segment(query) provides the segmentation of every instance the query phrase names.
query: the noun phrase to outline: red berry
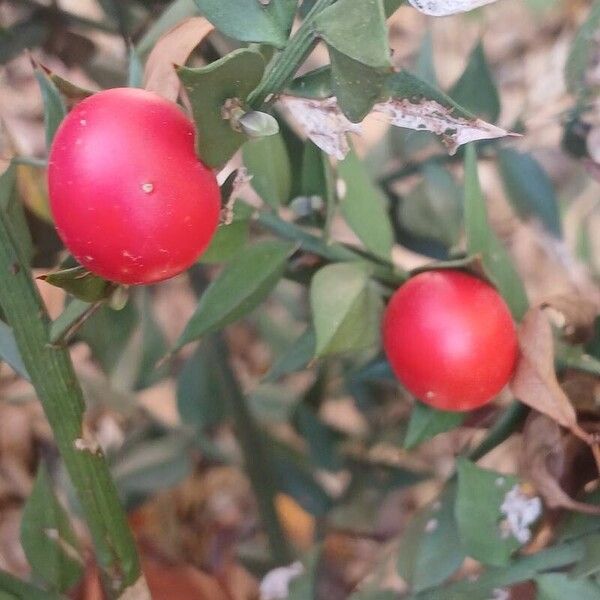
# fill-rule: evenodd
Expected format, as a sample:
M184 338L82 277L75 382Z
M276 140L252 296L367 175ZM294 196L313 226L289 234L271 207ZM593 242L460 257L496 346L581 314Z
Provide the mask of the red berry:
M508 382L514 369L518 351L518 345L514 323L506 303L493 287L477 277L456 270L437 270L418 274L397 290L390 300L383 322L383 340L385 351L395 373L404 386L420 400L438 409L460 411L473 409L490 401Z
M126 284L146 284L169 278L187 269L208 245L217 227L220 209L220 192L214 173L195 156L193 125L178 106L151 92L129 88L116 88L97 93L78 104L66 117L57 132L50 152L48 173L50 202L57 230L64 243L76 259L88 269L110 280Z

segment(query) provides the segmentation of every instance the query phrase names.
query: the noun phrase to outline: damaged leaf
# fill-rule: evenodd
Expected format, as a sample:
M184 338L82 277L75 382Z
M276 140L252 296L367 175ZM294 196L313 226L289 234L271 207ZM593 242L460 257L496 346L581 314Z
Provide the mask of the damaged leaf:
M495 2L495 0L409 0L412 6L425 14L433 16L445 16L463 12L467 12L491 3Z
M450 97L406 71L401 71L388 78L382 96L388 99L374 105L371 114L384 115L392 125L419 131L430 131L440 136L450 152L454 153L460 145L479 140L500 138L513 134L476 117L456 104ZM339 160L343 159L350 149L345 133L361 133L360 124L351 123L342 112L335 98L320 99L308 99L285 96L280 99L280 106L288 110L306 135L319 147Z
M361 130L360 125L351 123L340 110L335 98L329 98L322 100L282 96L278 102L279 106L290 113L305 135L323 151L339 160L343 160L349 151L350 147L346 134L350 132L360 134Z

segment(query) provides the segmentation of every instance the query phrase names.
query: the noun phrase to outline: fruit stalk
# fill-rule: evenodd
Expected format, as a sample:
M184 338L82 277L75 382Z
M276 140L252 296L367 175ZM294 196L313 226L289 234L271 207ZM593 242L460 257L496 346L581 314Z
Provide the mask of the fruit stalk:
M78 497L95 545L98 561L107 593L110 598L119 598L132 584L140 585L141 572L134 541L102 451L97 447L84 426L85 403L81 387L76 377L70 357L66 348L50 344L50 319L34 282L17 238L16 228L5 209L14 191L14 169L9 169L0 180L0 271L2 278L0 289L0 304L13 331L23 362L26 367L51 427L58 447ZM139 595L140 599L151 597Z

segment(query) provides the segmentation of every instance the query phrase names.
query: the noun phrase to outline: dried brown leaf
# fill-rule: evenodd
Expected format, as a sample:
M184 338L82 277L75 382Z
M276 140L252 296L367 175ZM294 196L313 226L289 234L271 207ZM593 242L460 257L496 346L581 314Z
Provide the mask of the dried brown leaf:
M589 441L589 436L578 426L576 412L569 399L560 386L556 377L554 366L554 345L551 327L547 317L541 308L536 307L529 310L525 316L519 329L519 338L520 354L511 385L514 394L524 403L547 416L560 425L569 429L580 438Z
M566 337L573 343L582 343L587 341L593 337L595 320L598 315L598 307L596 303L589 299L580 295L570 294L553 295L540 304L544 308L548 307L559 313L559 319L557 324L561 327Z
M523 434L523 449L521 457L521 467L525 475L535 487L537 491L543 498L547 506L554 509L561 508L588 514L600 514L600 507L587 504L573 500L562 488L559 482L564 473L565 469L572 465L567 465L565 454L566 442L557 423L553 419L538 412L532 412L526 422Z
M490 4L497 0L409 0L414 7L425 14L433 16L446 16L462 12L466 12L485 5Z
M155 92L174 102L179 95L180 83L174 68L173 64L184 64L195 47L214 30L214 26L204 17L193 17L183 21L164 34L158 41L151 52L146 63L144 75L144 89Z

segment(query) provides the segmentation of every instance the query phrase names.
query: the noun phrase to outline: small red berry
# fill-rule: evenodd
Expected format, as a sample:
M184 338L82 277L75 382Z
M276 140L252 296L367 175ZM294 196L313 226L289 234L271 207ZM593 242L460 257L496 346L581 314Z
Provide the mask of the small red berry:
M77 104L64 120L55 136L50 153L48 170L50 203L57 230L65 245L82 265L107 279L126 284L147 284L172 277L191 266L210 242L218 224L220 208L220 192L214 173L198 159L195 153L193 125L178 106L151 92L130 88L116 88L97 93Z
M518 345L514 323L506 303L493 287L479 278L458 270L435 270L418 274L397 290L390 300L383 320L383 341L386 354L397 377L410 392L427 404L439 409L457 411L471 410L488 402L507 384L514 370L518 352Z

